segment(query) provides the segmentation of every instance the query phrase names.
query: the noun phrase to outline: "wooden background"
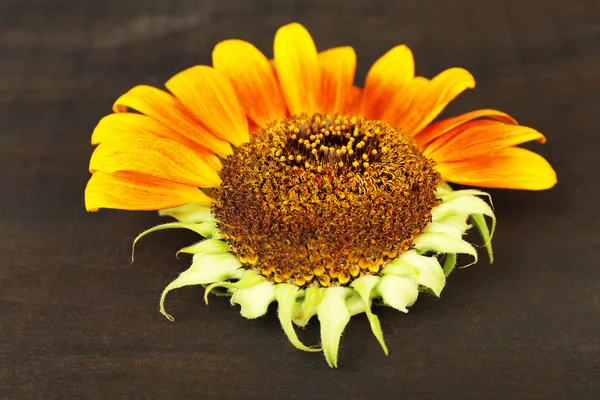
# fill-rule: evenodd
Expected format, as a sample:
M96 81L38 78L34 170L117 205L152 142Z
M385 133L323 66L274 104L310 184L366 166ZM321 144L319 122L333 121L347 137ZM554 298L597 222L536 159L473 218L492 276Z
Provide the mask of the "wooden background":
M0 399L321 398L600 399L600 300L599 235L600 51L600 3L596 0L551 1L547 0L441 0L437 1L265 0L163 1L1 0L0 11ZM193 234L169 231L154 234L140 242L136 263L128 268L131 241L137 233L161 221L154 213L106 211L87 215L83 205L92 129L118 96L136 84L162 85L171 75L191 65L209 62L212 45L231 36L254 42L262 50L272 55L272 38L278 26L296 20L308 26L320 48L352 44L359 54L358 83L362 82L370 64L390 47L405 42L415 51L418 73L429 77L450 66L466 66L475 76L479 84L450 107L449 114L487 107L501 109L548 135L548 144L532 146L552 162L559 174L559 185L551 191L533 193L492 190L500 225L494 242L498 261L492 266L485 262L453 274L441 299L422 296L407 316L388 309L378 309L391 355L384 357L363 315L352 320L342 340L340 369L329 369L322 356L295 351L281 331L273 308L262 320L245 320L223 299L215 297L207 307L202 301L203 289L187 288L171 293L167 306L177 319L173 324L157 313L159 293L190 261L174 258L175 251L194 240ZM300 333L305 342L318 342L318 323Z

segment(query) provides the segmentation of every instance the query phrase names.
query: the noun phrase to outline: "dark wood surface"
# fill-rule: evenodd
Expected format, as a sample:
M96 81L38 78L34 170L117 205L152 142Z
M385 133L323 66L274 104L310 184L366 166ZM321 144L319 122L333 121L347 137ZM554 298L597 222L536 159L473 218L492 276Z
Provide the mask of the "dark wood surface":
M599 187L600 101L600 3L596 0L426 1L276 0L152 1L2 0L0 12L0 399L337 398L399 398L600 399L600 269L597 256L600 244ZM492 190L499 223L494 243L498 261L491 267L486 261L452 275L441 299L422 296L407 316L385 308L378 310L391 354L383 356L364 316L353 318L342 340L340 369L329 369L322 356L294 350L282 333L273 308L262 320L245 320L221 297L204 306L201 288L187 288L171 293L167 306L177 319L173 324L157 313L158 298L163 287L188 265L189 258L175 259L174 252L194 239L192 234L171 231L153 234L140 243L135 264L128 266L131 241L138 232L161 221L154 213L107 211L87 215L83 205L91 130L119 95L136 84L162 85L172 74L191 65L209 62L213 44L233 36L251 41L270 55L275 29L292 20L307 25L320 48L353 44L359 55L358 80L361 84L369 65L391 46L404 42L414 49L419 73L428 76L457 64L471 70L479 85L450 106L449 114L487 107L508 111L524 124L536 127L548 136L548 144L532 146L550 160L558 171L559 185L551 191L533 193ZM299 333L308 342L318 342L318 323Z

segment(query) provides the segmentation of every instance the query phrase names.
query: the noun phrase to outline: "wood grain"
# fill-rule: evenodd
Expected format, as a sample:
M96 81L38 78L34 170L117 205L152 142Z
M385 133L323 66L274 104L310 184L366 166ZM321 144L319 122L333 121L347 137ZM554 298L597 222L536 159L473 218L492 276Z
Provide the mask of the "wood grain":
M0 0L0 399L332 398L490 398L515 399L600 398L600 324L599 211L600 3L595 0L420 1L278 0L148 1ZM533 193L492 190L499 223L495 243L497 261L492 267L485 262L453 274L441 299L422 297L407 315L378 309L391 355L384 357L363 316L352 320L342 340L340 370L330 370L321 356L294 350L281 331L273 308L264 319L245 320L223 299L215 298L206 307L201 288L187 288L171 293L167 306L177 319L173 324L158 314L158 298L162 289L190 260L174 258L175 251L193 240L191 233L162 232L141 241L134 265L128 266L131 241L138 232L161 221L155 214L111 211L86 214L83 204L92 129L118 96L136 84L162 85L171 75L191 65L209 62L212 45L231 36L251 41L270 55L275 29L290 21L300 21L312 32L320 48L352 44L359 55L358 83L362 82L370 64L391 46L405 42L415 51L418 73L427 77L454 65L470 69L479 85L450 106L448 114L486 107L502 109L546 134L549 143L534 148L548 158L559 172L559 185L552 191ZM317 323L299 333L306 342L318 342Z

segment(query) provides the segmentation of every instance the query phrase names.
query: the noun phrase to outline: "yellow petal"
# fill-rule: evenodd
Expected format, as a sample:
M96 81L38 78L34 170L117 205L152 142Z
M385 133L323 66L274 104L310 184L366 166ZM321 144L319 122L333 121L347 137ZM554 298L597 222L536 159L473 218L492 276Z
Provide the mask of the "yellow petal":
M219 175L202 156L203 155L179 143L166 139L137 137L139 138L124 138L102 142L95 150L90 160L90 172L102 171L106 173L127 172L150 176L197 187L217 187L221 181Z
M498 188L532 190L542 190L552 188L557 182L556 173L548 162L538 154L522 148L512 147L478 157L455 162L439 163L436 167L444 180L461 184L492 188Z
M117 114L110 114L101 119L92 134L91 142L95 145L110 140L122 140L136 138L156 138L169 139L180 143L201 154L204 159L210 164L213 169L220 171L222 166L220 159L213 153L187 138L179 132L175 131L158 121L145 115L134 113L121 113Z
M329 113L341 112L348 102L353 85L356 66L356 53L352 47L337 47L319 53L319 61L321 69L321 94L319 97L319 110Z
M153 177L123 172L111 174L100 172L95 172L90 179L85 190L85 206L88 211L96 211L100 208L107 208L129 210L156 210L169 208L191 203L206 204L211 204L211 199L200 190L194 187Z
M363 116L374 119L380 119L383 112L389 104L391 99L404 90L405 86L414 78L415 70L414 60L412 52L406 45L400 45L391 49L376 61L370 69L366 77L360 112Z
M317 50L313 40L308 31L301 24L293 23L282 27L276 32L274 43L274 62L283 94L291 114L314 113L318 108L318 97L320 93L321 76Z
M194 117L210 130L214 135L237 146L249 141L248 125L245 113L239 102L235 91L229 80L214 68L207 66L194 66L183 71L172 77L165 85L183 104L191 113Z
M212 55L214 68L227 76L234 88L240 103L249 117L258 125L264 127L270 122L283 119L286 115L286 105L270 62L256 47L247 42L239 40L226 40L215 46Z
M344 108L343 107L343 112L349 115L359 115L360 111L361 102L363 91L363 89L355 86L352 86L349 93L347 102Z
M427 147L423 153L425 156L433 158L439 162L457 161L480 156L530 141L535 140L545 142L545 137L539 132L531 128L524 126L506 124L502 122L490 120L476 120L465 123L450 131L445 135L438 138Z
M185 108L181 102L169 94L156 88L144 85L140 85L133 88L116 100L113 109L115 113L125 113L130 108L148 116L162 123L172 129L180 133L196 143L200 146L217 154L223 157L232 154L232 148L228 142L215 136L190 115L189 111Z

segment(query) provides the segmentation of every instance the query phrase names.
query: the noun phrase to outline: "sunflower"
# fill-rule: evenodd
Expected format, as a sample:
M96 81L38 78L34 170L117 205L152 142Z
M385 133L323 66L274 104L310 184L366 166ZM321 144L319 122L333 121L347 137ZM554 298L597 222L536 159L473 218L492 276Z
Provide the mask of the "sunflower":
M378 317L371 311L374 304L392 307L406 313L421 291L439 296L460 253L470 256L477 263L477 250L462 238L471 226L478 228L492 261L491 239L496 219L484 192L475 189L453 190L447 182L483 187L534 190L548 189L556 183L556 174L544 157L516 145L534 140L543 143L546 137L534 129L525 127L503 112L486 108L433 122L451 100L476 84L471 74L463 68L449 68L431 79L416 76L411 50L403 45L392 48L371 66L362 89L354 85L356 57L353 47L339 47L318 52L308 30L295 22L279 29L274 38L274 58L270 60L248 41L228 40L215 45L212 66L194 66L175 75L165 85L170 93L148 86L136 86L116 100L112 113L100 120L92 135L92 145L97 145L90 160L91 177L85 191L86 209L92 212L104 207L128 210L156 210L177 220L149 229L135 239L159 229L184 228L198 233L202 240L180 251L194 255L191 266L165 288L160 301L161 312L172 321L164 306L165 296L173 289L190 285L203 285L208 293L228 294L247 319L263 316L272 302L277 302L280 324L293 346L306 351L323 351L329 366L337 366L340 337L352 315L365 312L376 340L388 354ZM321 346L307 346L299 340L293 324L304 327L315 314L320 322Z

